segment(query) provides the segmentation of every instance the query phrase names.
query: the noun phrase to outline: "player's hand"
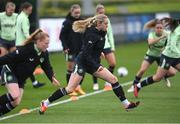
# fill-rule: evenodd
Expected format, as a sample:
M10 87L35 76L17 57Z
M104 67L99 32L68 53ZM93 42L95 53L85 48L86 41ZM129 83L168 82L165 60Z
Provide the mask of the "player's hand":
M98 72L102 71L104 68L103 66L100 66L97 71Z
M60 86L60 82L53 76L52 78L52 82L54 86Z
M105 59L105 56L103 52L101 52L101 59Z
M66 54L68 54L69 50L70 49L65 49L64 52Z
M159 38L163 39L167 37L166 35L163 35Z

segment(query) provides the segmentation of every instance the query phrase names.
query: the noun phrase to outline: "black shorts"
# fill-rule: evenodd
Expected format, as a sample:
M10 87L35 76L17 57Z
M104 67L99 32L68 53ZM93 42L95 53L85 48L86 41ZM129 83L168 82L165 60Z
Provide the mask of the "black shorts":
M96 66L92 66L84 64L76 63L74 68L73 73L77 73L81 76L84 76L86 72L92 75L93 74L99 69L97 67L103 66L100 64L99 64L95 67Z
M2 84L0 85L3 85L13 83L17 83L19 86L19 88L24 88L24 83L22 83L18 82L18 80L15 75L10 69L8 66L9 65L4 65L1 72L1 76Z
M7 49L8 50L13 47L15 47L15 40L11 41L8 41L4 39L0 38L0 47L3 47Z
M66 61L70 62L74 62L76 57L77 57L78 54L77 54L67 53L69 54L65 54L65 57Z
M174 67L180 63L180 58L171 58L162 54L160 59L160 63L159 66L164 69L169 70L170 66Z
M102 52L106 55L112 52L111 48L105 48L105 50L104 48Z
M152 56L146 54L144 57L144 61L145 60L151 64L155 61L156 61L156 62L159 66L160 61L160 57L156 57Z

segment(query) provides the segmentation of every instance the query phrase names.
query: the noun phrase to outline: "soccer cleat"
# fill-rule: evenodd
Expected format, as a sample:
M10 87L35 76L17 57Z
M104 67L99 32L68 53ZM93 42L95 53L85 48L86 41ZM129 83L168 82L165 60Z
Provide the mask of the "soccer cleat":
M93 90L96 90L94 91L99 90L99 85L100 84L96 83L94 84L93 85Z
M134 91L134 86L133 85L126 91L129 93Z
M40 113L41 115L44 114L47 109L47 105L46 107L43 101L40 103L39 115Z
M45 85L45 83L41 83L39 82L36 84L32 86L35 88L39 88Z
M137 102L133 103L135 102L130 102L130 104L125 108L127 112L128 111L131 110L137 107L140 103L138 100Z
M169 87L171 87L171 83L169 79L168 78L164 78L164 80L166 83L167 87L171 88Z
M74 90L77 92L82 95L85 95L86 94L84 90L83 92L83 89L79 86Z
M138 93L140 89L140 88L137 87L137 84L134 84L134 95L137 99L138 95Z

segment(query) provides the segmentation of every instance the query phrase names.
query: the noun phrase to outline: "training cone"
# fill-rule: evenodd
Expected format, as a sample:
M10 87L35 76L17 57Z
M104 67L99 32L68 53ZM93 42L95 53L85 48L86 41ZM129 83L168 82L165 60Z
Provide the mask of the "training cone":
M45 72L40 68L36 68L33 74L36 75L43 74Z
M76 96L72 96L69 98L73 101L76 101L80 99Z
M24 114L30 113L30 110L25 108L23 109L21 109L19 113Z

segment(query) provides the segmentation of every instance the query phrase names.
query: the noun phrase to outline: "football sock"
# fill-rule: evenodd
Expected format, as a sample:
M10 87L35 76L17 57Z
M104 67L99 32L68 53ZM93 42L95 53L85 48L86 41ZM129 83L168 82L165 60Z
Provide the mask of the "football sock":
M154 81L152 76L151 76L147 78L141 82L141 87L147 86L154 83L156 81Z
M57 90L56 90L48 99L50 103L68 94L67 93L67 92L65 88L61 88Z
M6 93L8 94L5 94L1 96L0 97L0 105L3 105L14 100L10 93Z

